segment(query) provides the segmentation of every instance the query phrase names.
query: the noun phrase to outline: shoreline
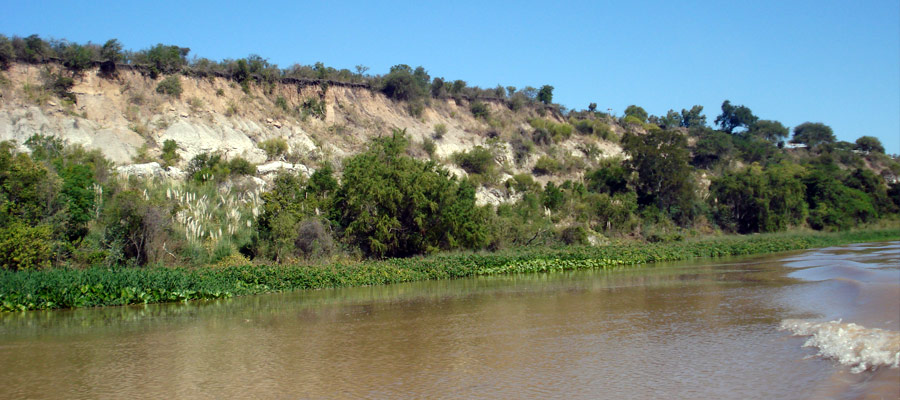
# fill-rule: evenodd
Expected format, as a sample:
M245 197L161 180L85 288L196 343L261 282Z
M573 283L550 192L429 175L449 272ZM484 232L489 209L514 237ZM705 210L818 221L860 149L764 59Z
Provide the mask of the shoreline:
M34 271L0 272L0 312L128 305L222 298L298 290L378 285L427 280L451 279L471 276L539 272L641 265L659 262L773 253L855 243L900 240L900 228L890 228L828 233L802 232L705 237L665 243L629 243L592 247L573 246L558 248L520 248L488 253L443 253L422 257L365 261L345 264L333 263L310 266L252 265L217 268L102 268L75 269L63 268Z

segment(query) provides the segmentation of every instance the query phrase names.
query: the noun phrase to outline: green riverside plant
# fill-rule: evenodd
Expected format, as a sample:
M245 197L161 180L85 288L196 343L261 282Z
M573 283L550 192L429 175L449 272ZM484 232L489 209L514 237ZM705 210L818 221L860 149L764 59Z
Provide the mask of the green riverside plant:
M0 271L0 310L5 311L103 306L209 299L293 290L378 285L434 279L449 279L480 275L556 271L593 268L609 268L658 262L779 252L829 246L857 242L900 240L900 229L891 229L831 233L803 232L705 238L680 242L648 244L632 243L599 247L522 248L496 253L442 253L433 256L311 266L235 266L223 268L106 268Z

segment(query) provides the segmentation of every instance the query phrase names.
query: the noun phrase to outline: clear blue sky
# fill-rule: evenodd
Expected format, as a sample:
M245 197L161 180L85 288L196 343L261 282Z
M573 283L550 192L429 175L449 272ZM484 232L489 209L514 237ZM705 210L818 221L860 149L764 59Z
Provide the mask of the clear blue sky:
M889 153L900 153L900 4L897 0L848 2L819 1L683 2L659 1L634 2L460 1L428 2L327 1L303 2L160 1L140 2L4 1L0 10L0 33L100 43L115 37L128 49L139 50L161 42L191 48L191 54L218 60L258 54L284 68L296 63L311 64L320 61L331 67L352 69L357 63L371 67L370 73L386 73L391 65L403 63L426 68L433 77L457 78L482 87L554 85L554 101L578 110L595 101L602 110L611 108L620 115L628 104L638 104L654 115L702 104L711 124L725 99L750 107L757 116L795 126L806 121L823 122L833 127L839 139L853 141L864 134L879 137Z

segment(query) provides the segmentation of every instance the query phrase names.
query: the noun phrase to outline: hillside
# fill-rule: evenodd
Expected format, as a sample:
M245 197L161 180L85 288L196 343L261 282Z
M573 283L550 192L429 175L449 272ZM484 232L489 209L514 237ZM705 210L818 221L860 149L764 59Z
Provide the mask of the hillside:
M165 140L175 140L180 158L172 175L178 176L189 160L202 153L220 153L228 160L239 156L257 165L262 178L271 178L279 167L310 172L327 162L339 169L345 157L364 151L372 138L388 134L394 129L405 129L413 144L410 154L422 159L433 158L460 177L468 175L452 161L453 154L479 146L490 148L500 171L485 186L498 186L517 173L531 173L541 155L561 160L578 160L578 168L568 168L556 174L536 177L540 183L576 179L603 158L621 156L621 148L612 134L609 141L593 135L572 135L544 146L533 146L526 156L517 158L511 142L532 142L533 127L528 122L535 118L564 124L565 120L554 108L528 107L513 112L503 101L485 101L491 117L479 119L472 114L470 100L432 99L414 116L406 102L391 100L382 93L359 85L322 85L314 81L293 84L251 85L246 92L231 80L220 77L179 77L182 91L178 97L155 90L164 77L152 78L136 69L120 68L115 78L102 77L99 67L86 70L76 78L71 89L75 102L67 103L41 88L46 76L66 72L62 65L16 63L7 70L0 105L0 140L14 140L24 152L24 142L34 134L56 136L69 143L99 150L124 172L147 173L147 168L129 168L130 165L158 159ZM285 139L287 151L277 156L268 156L261 146L266 140ZM321 102L321 115L303 108L311 100ZM446 133L435 139L435 126L446 126ZM435 144L430 156L422 144L430 140ZM610 118L611 131L622 132L621 128Z
M101 46L0 36L0 268L15 270L60 266L185 265L200 267L274 263L289 264L411 256L453 250L497 250L527 246L603 245L620 241L666 242L707 235L805 230L846 230L886 220L895 225L900 209L900 164L875 137L863 136L854 143L838 141L831 127L821 122L806 122L790 129L777 121L760 118L747 107L723 101L720 114L708 119L701 105L656 116L633 104L619 118L599 111L595 102L585 110L568 110L552 102L553 86L479 88L429 75L424 68L399 64L383 75L332 69L321 64L281 69L258 56L217 62L202 58L187 59L188 49L160 44L139 52L124 51L115 39Z

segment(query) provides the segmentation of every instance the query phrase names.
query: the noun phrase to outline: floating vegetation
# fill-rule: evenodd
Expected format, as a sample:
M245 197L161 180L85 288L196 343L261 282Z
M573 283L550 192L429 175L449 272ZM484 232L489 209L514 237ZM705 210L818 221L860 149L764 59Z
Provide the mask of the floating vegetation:
M599 247L527 248L491 254L462 253L410 258L310 266L263 266L241 265L219 268L120 268L56 269L0 272L0 310L8 311L117 305L208 299L291 290L376 285L435 279L449 279L477 275L569 270L591 268L607 268L656 262L739 255L758 254L829 246L850 243L900 239L900 229L833 233L803 233L718 237L684 242L645 244L632 243Z

